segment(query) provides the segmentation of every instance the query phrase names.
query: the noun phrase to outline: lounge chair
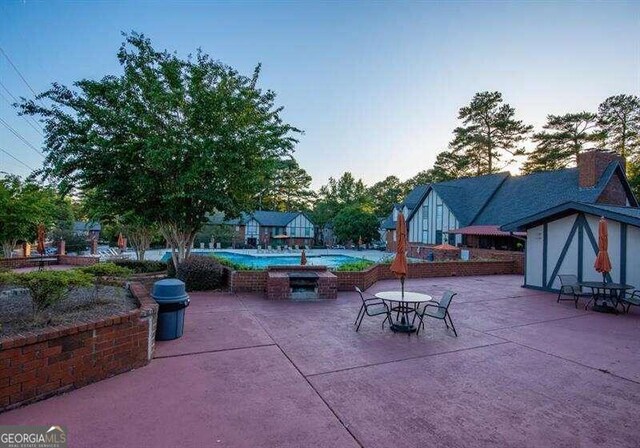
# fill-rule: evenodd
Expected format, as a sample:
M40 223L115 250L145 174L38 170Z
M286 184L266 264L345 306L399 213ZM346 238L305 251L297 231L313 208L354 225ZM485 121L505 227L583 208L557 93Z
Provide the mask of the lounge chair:
M578 302L581 297L592 298L592 294L589 292L584 292L581 287L578 283L578 279L576 275L570 274L562 274L558 275L561 285L560 290L558 294L557 303L558 303L562 300L573 300L576 308L578 307ZM562 298L561 299L562 295L568 295L572 297L566 298Z
M414 323L417 317L420 321L416 334L419 334L420 327L424 327L424 317L430 317L445 321L447 329L451 328L457 338L457 333L448 310L453 297L458 294L450 291L445 291L442 298L437 302L427 302L423 305L418 306L415 313L412 324ZM448 317L449 322L446 321ZM450 323L451 327L448 327Z
M390 311L386 303L380 299L373 297L365 299L361 290L355 285L355 289L361 297L362 304L353 325L357 324L356 333L359 329L365 314L372 317L375 316L385 314L386 316L382 323L382 328L384 328L385 320L391 322Z

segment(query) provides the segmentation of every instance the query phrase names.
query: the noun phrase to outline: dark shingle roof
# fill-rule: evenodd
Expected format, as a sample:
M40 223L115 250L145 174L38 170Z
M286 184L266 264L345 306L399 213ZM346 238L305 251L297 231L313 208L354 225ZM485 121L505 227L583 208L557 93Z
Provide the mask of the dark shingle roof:
M209 216L209 222L212 224L227 224L232 225L245 224L253 218L262 226L284 227L288 224L300 214L300 212L289 212L267 211L255 211L251 213L242 213L240 218L234 219L225 219L223 213L217 212Z
M83 232L96 231L100 231L101 227L100 223L96 222L88 221L90 222L79 221L75 221L73 225L73 231L78 233Z
M393 230L396 228L396 224L393 218L393 212L382 221L381 226L384 229L389 230Z
M494 174L468 178L459 179L433 184L432 187L438 195L457 218L461 226L468 226L492 197L496 191L509 176L508 172Z
M569 201L522 218L518 220L504 224L500 229L507 231L525 230L550 220L569 215L577 211L591 214L626 223L640 228L640 208L634 207L626 207Z
M567 202L595 203L619 166L617 162L612 162L603 173L596 185L591 188L579 188L578 174L578 168L572 168L554 171L535 173L523 176L512 176L508 178L487 205L473 222L474 225L485 225L489 224L500 225L512 222Z
M422 198L427 190L429 189L429 185L418 185L408 194L402 204L400 204L400 209L405 206L411 211L421 202Z

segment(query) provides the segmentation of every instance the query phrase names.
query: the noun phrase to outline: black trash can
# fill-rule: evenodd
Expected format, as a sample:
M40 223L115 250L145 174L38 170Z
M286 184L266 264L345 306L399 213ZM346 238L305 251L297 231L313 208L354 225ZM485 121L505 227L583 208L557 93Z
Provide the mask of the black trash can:
M190 303L189 297L186 293L184 282L176 279L165 279L154 283L153 290L151 296L159 305L159 309L156 333L156 339L161 341L177 339L183 335L185 309Z

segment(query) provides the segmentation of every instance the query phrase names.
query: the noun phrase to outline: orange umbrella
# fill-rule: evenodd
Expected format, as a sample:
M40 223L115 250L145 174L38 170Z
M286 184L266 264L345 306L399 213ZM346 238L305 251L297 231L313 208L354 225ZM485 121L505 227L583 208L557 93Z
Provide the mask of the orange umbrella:
M595 270L603 275L603 282L605 282L606 274L610 272L612 268L611 262L608 253L608 229L607 222L603 216L599 221L598 234L598 248L599 250L594 265Z
M37 228L37 251L42 255L46 254L45 253L45 228L44 224L39 224Z
M307 259L306 254L304 249L303 248L301 255L301 259L300 264L302 265L306 265L307 263Z
M395 258L391 265L390 269L395 275L399 277L401 281L402 297L404 294L404 283L408 270L406 253L407 247L407 232L405 219L402 213L399 213L396 226L396 240L397 245Z
M117 244L118 247L122 250L124 250L126 244L123 236L121 232L118 237Z

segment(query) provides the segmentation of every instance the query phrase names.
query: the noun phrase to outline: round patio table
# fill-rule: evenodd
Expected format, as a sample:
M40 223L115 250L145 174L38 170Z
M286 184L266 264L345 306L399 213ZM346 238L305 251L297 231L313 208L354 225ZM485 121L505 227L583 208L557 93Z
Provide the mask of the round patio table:
M577 285L592 289L592 298L585 306L585 310L593 300L594 304L592 310L600 312L611 313L617 314L617 306L626 290L636 289L632 285L608 282L587 281L585 282L579 282ZM613 306L611 306L609 299L613 299ZM607 296L606 291L610 291Z
M391 322L391 329L396 332L412 333L417 329L409 320L409 314L416 312L417 306L421 303L429 302L434 300L432 296L425 294L413 292L389 291L384 291L375 294L375 297L380 299L386 302L390 302L397 305L391 307L391 310L396 312L396 322ZM401 318L399 319L400 314Z

